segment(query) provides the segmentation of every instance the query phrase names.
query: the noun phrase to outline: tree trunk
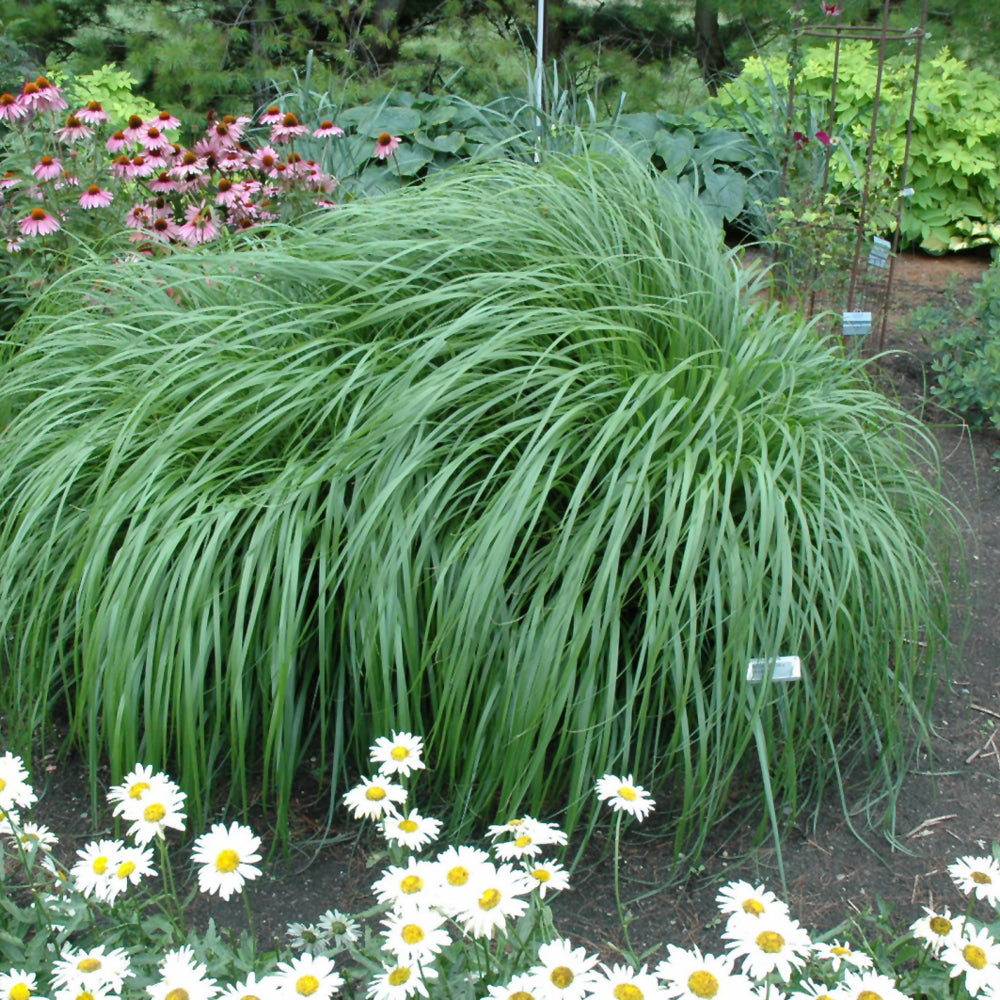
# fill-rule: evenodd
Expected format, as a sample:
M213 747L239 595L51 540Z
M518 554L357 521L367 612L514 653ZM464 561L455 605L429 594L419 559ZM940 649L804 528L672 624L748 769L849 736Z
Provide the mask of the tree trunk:
M711 94L715 95L724 72L729 66L719 30L718 8L715 0L696 0L694 18L695 54L699 64L703 78Z

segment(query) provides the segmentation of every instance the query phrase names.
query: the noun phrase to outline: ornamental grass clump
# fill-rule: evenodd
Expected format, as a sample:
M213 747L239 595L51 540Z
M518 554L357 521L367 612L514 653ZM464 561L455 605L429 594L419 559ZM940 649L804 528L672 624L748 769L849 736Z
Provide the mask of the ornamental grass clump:
M536 167L508 163L454 171L421 188L347 206L237 251L217 245L170 258L82 268L55 283L12 333L24 346L4 364L0 448L0 628L7 637L4 695L20 705L19 720L37 736L56 712L69 713L69 739L120 774L139 756L179 774L192 815L217 776L245 801L253 774L281 823L303 758L314 754L338 788L375 734L396 727L424 731L437 764L422 780L450 804L452 824L567 801L566 826L590 809L590 774L644 771L686 851L696 849L713 821L736 801L759 802L763 768L770 797L796 816L807 799L870 753L873 794L886 812L929 698L945 626L944 576L932 538L947 538L947 507L925 472L936 464L929 434L865 381L862 364L797 320L754 302L736 260L678 190L625 160L583 156ZM747 660L799 654L805 676L795 685L747 684Z

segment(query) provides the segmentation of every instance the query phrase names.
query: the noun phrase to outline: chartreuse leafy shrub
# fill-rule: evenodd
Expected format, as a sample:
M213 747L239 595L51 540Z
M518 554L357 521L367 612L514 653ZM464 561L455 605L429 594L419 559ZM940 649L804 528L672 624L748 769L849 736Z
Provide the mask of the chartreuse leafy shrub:
M337 789L374 735L395 728L424 732L436 762L426 779L457 823L567 801L566 824L581 821L593 773L642 771L665 797L679 844L695 851L713 820L739 800L756 802L766 766L774 802L795 814L862 755L878 801L889 804L928 703L946 622L937 540L949 539L946 504L922 470L935 462L922 426L865 384L861 367L808 326L752 299L743 270L683 191L626 157L592 155L452 170L424 186L347 204L239 251L217 243L161 258L83 267L55 282L13 331L25 345L0 370L0 628L6 637L2 695L36 738L55 713L68 713L70 740L120 775L137 759L171 762L196 806L213 786L245 801L255 773L281 821L305 756L318 759ZM805 678L794 687L746 684L749 658L800 654Z
M904 240L934 253L1000 241L1000 161L995 153L1000 139L1000 80L958 59L944 49L921 63L914 113L914 125L906 185L914 191L904 202L902 233ZM867 41L842 42L838 62L833 132L848 124L858 163L863 166L871 124L871 110L877 72L877 48ZM875 150L875 168L891 180L902 164L913 81L913 52L906 46L887 56L882 83L882 99ZM719 99L721 109L747 103L747 86L752 93L775 81L780 84L779 101L786 102L787 61L782 57L748 59L740 75ZM805 49L796 73L795 88L802 101L831 100L835 51L833 44ZM842 173L838 180L849 184L852 176Z
M1000 264L994 262L973 290L971 304L963 308L953 303L953 308L933 315L925 308L920 317L924 335L928 335L935 354L932 366L937 378L931 392L943 405L959 414L974 428L1000 428Z

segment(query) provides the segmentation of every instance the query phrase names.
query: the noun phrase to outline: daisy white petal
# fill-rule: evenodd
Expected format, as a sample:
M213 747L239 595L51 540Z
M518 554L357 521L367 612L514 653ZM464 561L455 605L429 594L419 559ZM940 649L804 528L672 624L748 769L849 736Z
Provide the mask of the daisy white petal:
M1000 946L985 928L974 928L967 924L963 937L952 941L943 948L940 957L942 962L951 966L950 973L952 979L964 974L966 988L974 997L986 987L1000 983Z
M28 781L29 776L22 759L7 751L0 759L0 812L7 813L27 808L37 801L37 797Z
M437 838L442 825L440 820L421 816L416 810L411 810L405 817L393 815L387 816L383 821L383 833L387 840L401 845L412 850L419 850Z
M198 871L199 888L206 893L216 893L224 900L228 900L232 894L242 892L245 882L257 878L262 870L254 863L262 860L258 851L261 841L249 827L233 822L228 828L223 824L215 824L195 841L192 860L201 866Z
M641 822L652 810L655 802L644 788L635 784L631 774L626 777L619 777L609 774L600 778L596 784L596 790L599 800L608 802L613 810L627 813Z
M544 899L548 891L560 892L569 888L569 875L563 865L549 859L525 864L524 869L535 882L540 898Z
M948 871L959 890L987 902L996 907L1000 907L1000 865L995 858L966 856L949 865Z
M646 965L637 970L628 966L616 964L610 967L602 966L600 975L591 988L590 997L594 1000L668 1000L668 994L666 989L653 974L648 972Z
M893 978L870 970L860 972L850 971L845 974L844 979L834 995L838 1000L872 1000L873 996L879 1000L910 1000L910 997L897 989Z
M406 732L399 733L393 732L391 738L379 737L370 749L370 761L378 765L379 773L386 776L396 775L407 776L414 770L424 769L425 765L421 758L423 747L422 738Z
M778 913L786 916L789 908L774 893L767 890L762 886L754 886L747 881L735 880L728 883L720 889L715 900L721 913L727 915L742 913L755 916Z
M810 955L812 944L806 931L792 918L780 914L759 916L739 914L732 916L722 937L729 941L728 948L734 959L743 958L743 972L755 979L762 979L774 972L783 980L789 980L793 970L802 967Z
M301 1000L306 997L312 1000L329 1000L340 988L345 981L335 969L333 961L328 956L314 955L306 953L278 965L272 974L273 980L279 995L284 1000Z
M540 996L555 998L559 1000L584 1000L600 979L596 970L598 959L597 955L588 955L583 947L574 947L569 939L557 939L539 946L537 965L527 972L527 981Z
M424 997L429 997L426 980L438 978L438 971L432 966L423 967L416 963L401 963L394 965L384 965L382 972L371 977L365 994L372 1000L404 1000L418 994Z
M720 1000L749 1000L753 997L752 984L745 976L734 971L732 958L728 955L718 956L702 953L698 948L684 949L671 944L668 948L668 958L657 965L655 974L664 982L668 997L683 1000L709 1000L716 997Z
M380 819L389 813L394 813L396 805L405 802L407 794L405 789L382 777L362 779L361 783L344 795L343 800L355 819Z

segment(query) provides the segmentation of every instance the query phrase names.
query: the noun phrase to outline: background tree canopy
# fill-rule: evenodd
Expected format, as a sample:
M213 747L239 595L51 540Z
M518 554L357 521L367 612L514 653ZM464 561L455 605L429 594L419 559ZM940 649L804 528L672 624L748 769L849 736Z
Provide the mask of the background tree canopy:
M267 100L293 67L301 67L309 51L326 71L330 89L351 89L354 99L370 91L452 89L472 99L489 100L501 92L524 91L532 67L536 14L530 0L129 0L7 0L0 25L0 85L7 90L18 87L25 76L55 63L79 74L116 62L139 80L138 92L162 107L202 114L212 107L224 112L248 111ZM598 3L551 3L546 46L551 65L559 68L561 85L589 95L604 94L613 106L626 91L629 110L650 110L655 106L677 110L697 103L750 53L788 42L788 0L609 0ZM932 2L928 15L932 47L948 43L957 55L990 70L1000 48L1000 21L993 0L973 0L959 5ZM877 0L844 0L844 23L878 22L883 7ZM919 23L921 0L891 0L893 23L901 28ZM808 0L801 9L808 20L823 19L818 2Z

